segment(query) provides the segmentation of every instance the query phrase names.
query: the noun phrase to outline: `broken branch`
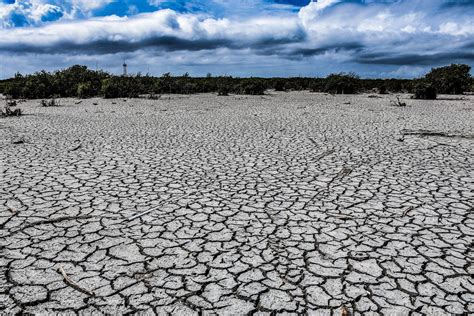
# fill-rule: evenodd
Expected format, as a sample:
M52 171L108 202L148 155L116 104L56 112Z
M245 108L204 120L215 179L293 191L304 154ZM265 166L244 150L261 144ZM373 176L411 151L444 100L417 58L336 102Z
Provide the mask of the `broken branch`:
M94 296L94 293L80 286L69 277L61 265L58 269L58 271L62 274L64 282L71 287L76 290L82 293L86 294L90 296Z

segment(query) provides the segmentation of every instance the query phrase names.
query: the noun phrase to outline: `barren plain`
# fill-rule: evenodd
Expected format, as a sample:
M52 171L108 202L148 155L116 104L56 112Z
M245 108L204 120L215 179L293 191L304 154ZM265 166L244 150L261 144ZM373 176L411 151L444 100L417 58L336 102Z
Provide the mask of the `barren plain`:
M212 314L227 315L285 313L320 315L445 315L474 313L473 249L474 237L474 96L444 97L435 101L420 101L401 96L407 107L390 107L391 96L335 96L305 92L269 93L264 96L166 95L157 100L132 99L104 100L61 99L61 107L39 107L39 100L20 103L26 115L18 118L0 118L0 313L105 313Z

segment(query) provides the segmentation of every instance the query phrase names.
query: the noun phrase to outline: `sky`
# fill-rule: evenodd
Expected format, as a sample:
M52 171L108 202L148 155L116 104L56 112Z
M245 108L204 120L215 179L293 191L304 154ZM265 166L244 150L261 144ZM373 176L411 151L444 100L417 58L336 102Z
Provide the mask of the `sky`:
M305 76L323 77L331 73L354 72L365 78L410 78L422 76L432 68L453 63L464 63L474 66L474 0L206 0L0 0L0 78L7 78L17 72L30 73L44 69L50 71L78 64L120 74L124 59L129 66L129 72L157 75L169 72L178 75L188 72L191 76L217 75L277 77Z

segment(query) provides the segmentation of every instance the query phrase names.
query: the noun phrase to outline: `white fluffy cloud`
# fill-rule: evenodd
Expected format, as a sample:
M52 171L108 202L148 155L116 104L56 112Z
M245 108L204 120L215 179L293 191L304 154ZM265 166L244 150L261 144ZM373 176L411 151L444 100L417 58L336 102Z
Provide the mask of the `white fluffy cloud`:
M232 21L228 19L220 19L204 18L190 14L179 14L171 10L162 10L151 13L142 14L132 18L112 16L104 18L96 18L83 21L55 23L38 28L18 28L6 30L0 30L0 49L17 51L29 51L33 52L61 50L61 46L70 47L73 54L75 49L93 54L100 44L105 45L115 52L120 51L120 47L126 47L130 45L137 48L152 46L168 48L174 50L186 50L186 44L193 50L199 48L206 49L206 43L211 46L250 46L262 43L273 43L299 41L303 39L304 32L301 28L297 19L257 18L244 21ZM198 48L192 48L195 43Z
M113 0L70 0L72 1L68 1L75 7L87 12L98 8L102 7L107 4L113 2Z
M63 16L63 9L59 6L50 4L37 0L32 0L28 1L18 1L14 3L0 3L0 29L5 28L13 27L17 25L21 26L40 23L45 18L51 17L52 15Z
M92 11L114 1L114 0L33 0L17 0L13 3L8 3L0 2L0 28L9 28L17 26L33 26L42 24L42 22L53 21L61 19L70 20L79 17L88 17Z

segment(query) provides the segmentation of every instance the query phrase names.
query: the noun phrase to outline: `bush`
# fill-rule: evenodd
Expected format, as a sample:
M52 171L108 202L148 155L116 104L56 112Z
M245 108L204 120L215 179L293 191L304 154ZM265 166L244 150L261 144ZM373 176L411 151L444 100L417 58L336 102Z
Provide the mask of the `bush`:
M352 73L347 74L343 73L337 74L332 74L327 77L325 82L324 91L329 93L336 94L352 94L357 93L360 85L359 78L356 74Z
M283 79L279 79L275 81L274 86L275 91L287 91L288 89L288 87L286 81Z
M95 94L95 92L90 82L86 82L88 83L82 83L78 84L77 89L77 97L80 98L89 98L94 96Z
M230 88L228 86L224 85L219 85L218 87L218 91L217 91L219 96L228 96L230 92Z
M419 83L415 88L415 93L414 98L416 99L435 100L437 97L437 91L435 87L428 83Z
M110 78L102 81L101 88L101 94L102 94L104 98L113 98L124 97L123 92L121 85L117 81L112 78Z
M219 77L217 83L217 92L219 96L228 96L232 89L233 82L233 78L232 77L228 77L222 76L224 77Z
M187 82L183 84L182 84L181 88L182 94L190 94L199 93L199 89L200 90L196 84L191 82Z
M104 98L122 98L127 97L134 98L139 96L141 90L138 86L137 83L133 77L112 77L102 81L101 88L101 92Z
M325 81L317 80L313 80L310 85L310 91L313 92L321 92L325 91L325 86L326 82Z
M21 86L18 82L14 81L10 81L12 82L9 82L4 85L3 94L12 98L17 99L21 97L22 95L22 90Z
M170 73L166 73L162 75L162 77L157 80L153 88L154 92L160 94L176 93L177 89L175 80L171 75Z
M444 94L462 94L470 89L471 77L470 73L471 67L467 65L463 64L451 64L453 65L437 68L432 69L425 77L428 83L432 85L439 93Z
M115 76L105 72L89 70L86 66L77 65L51 73L43 71L24 76L18 74L13 78L5 80L0 80L0 92L15 98L42 99L60 97L77 97L84 98L102 96L109 98L134 97L145 94L163 94L167 93L180 94L203 93L217 93L222 96L231 93L242 94L261 95L269 88L273 88L278 91L286 91L291 90L298 91L310 89L315 92L324 92L346 94L377 89L383 94L385 90L393 92L415 92L415 86L419 81L404 79L360 79L354 74L332 74L325 79L317 78L294 77L290 78L252 78L242 79L225 76L217 77L210 75L200 78L193 78L187 74L175 77L168 73L159 78L141 74L125 76ZM443 68L441 76L439 71L432 71L424 80L437 88L442 85L444 90L450 93L458 93L465 90L466 72L469 66L457 65ZM445 83L457 82L451 87ZM467 87L473 83L471 78ZM450 79L437 80L442 77ZM448 76L447 73L456 75ZM461 78L458 83L457 78Z
M266 89L266 87L261 80L257 79L245 79L239 84L237 93L239 94L256 95L263 95Z

